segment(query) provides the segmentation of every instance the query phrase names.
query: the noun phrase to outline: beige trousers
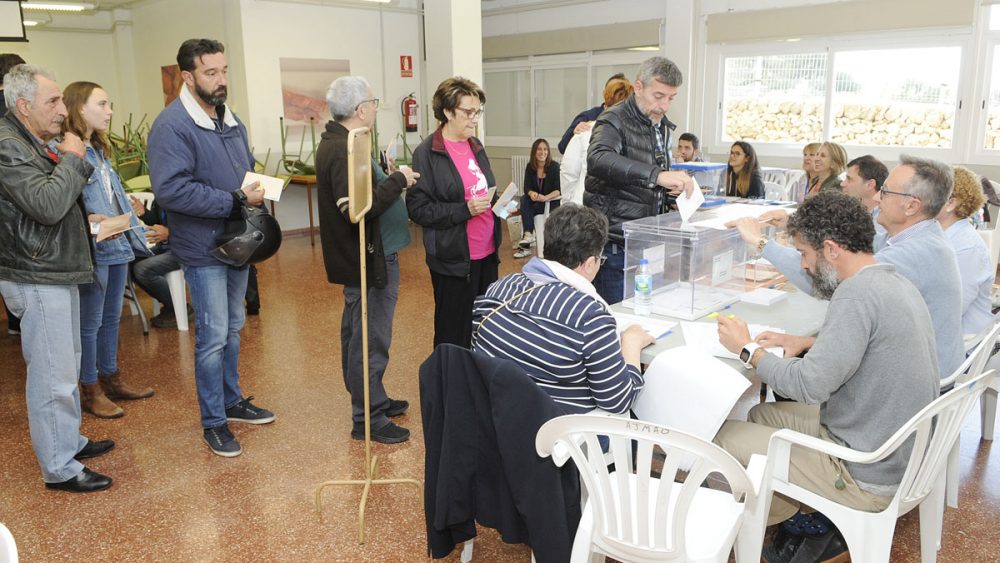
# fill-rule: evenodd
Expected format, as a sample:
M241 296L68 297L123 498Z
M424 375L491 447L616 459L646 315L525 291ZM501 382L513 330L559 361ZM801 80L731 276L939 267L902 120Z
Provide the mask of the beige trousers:
M746 466L752 454L766 454L770 437L775 431L786 428L833 442L829 433L819 422L819 406L789 401L758 404L750 410L747 422L737 421L726 421L714 441ZM842 461L826 454L793 446L790 457L789 478L791 482L841 504L855 509L872 512L884 510L893 497L875 495L859 488ZM768 514L768 525L776 524L793 516L799 509L799 502L780 494L775 494ZM844 489L838 489L835 485L839 479L843 479Z

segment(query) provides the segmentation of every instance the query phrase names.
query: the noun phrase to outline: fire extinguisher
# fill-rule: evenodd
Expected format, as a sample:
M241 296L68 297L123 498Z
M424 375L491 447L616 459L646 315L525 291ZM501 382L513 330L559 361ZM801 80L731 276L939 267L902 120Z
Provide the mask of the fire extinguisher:
M417 121L417 110L418 104L414 96L414 93L411 93L403 99L401 103L401 112L404 120L406 132L416 132L418 128Z

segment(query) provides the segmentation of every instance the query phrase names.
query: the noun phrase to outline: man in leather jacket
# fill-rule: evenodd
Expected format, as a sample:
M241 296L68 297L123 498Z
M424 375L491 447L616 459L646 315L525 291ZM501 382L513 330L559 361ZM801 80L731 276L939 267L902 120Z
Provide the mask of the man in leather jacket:
M671 171L669 158L670 132L676 127L665 116L682 82L681 72L674 63L664 57L652 57L641 64L635 83L633 95L621 103L609 108L597 118L588 150L584 204L605 213L610 223L609 241L603 254L608 259L593 282L599 293L609 304L621 301L624 295L624 241L620 223L667 212L668 196L683 192L689 193L694 183L684 171Z
M114 446L112 440L93 442L80 435L81 413L78 386L81 347L78 285L93 281L93 264L86 216L80 196L94 168L84 160L85 147L80 137L68 132L56 147L58 154L45 145L59 134L67 112L60 90L51 74L36 65L17 65L5 77L4 93L9 111L0 121L0 292L9 308L21 318L22 350L27 370L26 389L28 418L33 447L47 488L86 493L110 487L112 478L88 470L78 460L103 454Z

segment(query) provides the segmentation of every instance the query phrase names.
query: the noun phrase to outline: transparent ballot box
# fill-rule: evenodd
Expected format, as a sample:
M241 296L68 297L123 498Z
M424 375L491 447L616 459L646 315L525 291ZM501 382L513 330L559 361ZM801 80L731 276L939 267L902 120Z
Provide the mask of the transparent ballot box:
M728 305L737 301L743 293L772 281L778 274L771 266L753 255L735 229L720 230L691 224L714 216L711 212L698 212L693 215L689 224L682 226L679 213L670 213L623 223L625 242L625 307L634 308L633 299L635 289L634 278L640 259L646 258L653 276L652 313L688 320L693 320L724 309Z

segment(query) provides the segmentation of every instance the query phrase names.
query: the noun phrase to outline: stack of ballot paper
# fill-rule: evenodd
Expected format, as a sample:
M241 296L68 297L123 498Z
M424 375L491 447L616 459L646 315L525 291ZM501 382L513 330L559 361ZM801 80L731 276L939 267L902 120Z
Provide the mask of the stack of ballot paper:
M630 325L639 325L648 333L657 339L663 338L669 334L677 323L672 321L661 319L618 312L612 312L617 324L617 331L620 333L627 329Z
M682 322L681 326L685 342L689 346L717 357L738 360L738 356L727 350L718 340L718 324L703 322ZM785 333L783 329L757 324L748 324L751 339L756 339L759 334L769 331L779 333ZM765 350L779 357L783 357L784 351L782 347L772 347Z
M770 306L787 298L787 292L775 289L765 288L758 288L758 289L745 293L740 298L740 300L749 303L760 305Z

